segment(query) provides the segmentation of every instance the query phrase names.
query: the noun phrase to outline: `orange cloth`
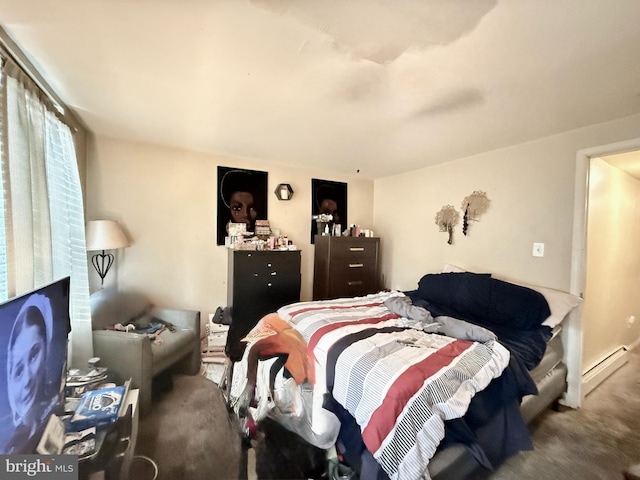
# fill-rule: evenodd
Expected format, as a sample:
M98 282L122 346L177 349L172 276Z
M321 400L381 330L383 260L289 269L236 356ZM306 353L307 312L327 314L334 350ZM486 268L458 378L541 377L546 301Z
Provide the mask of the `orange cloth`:
M313 385L315 381L314 363L307 355L307 346L301 334L277 314L273 313L265 316L243 340L249 342L249 348L257 353L262 358L267 358L283 354L288 354L285 366L297 384L303 383L306 378Z

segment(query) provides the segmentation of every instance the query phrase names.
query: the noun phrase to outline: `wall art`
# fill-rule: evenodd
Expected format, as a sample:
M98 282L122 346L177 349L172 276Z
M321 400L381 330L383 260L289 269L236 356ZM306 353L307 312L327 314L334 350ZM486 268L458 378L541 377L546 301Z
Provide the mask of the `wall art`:
M338 229L333 226L339 226L340 232L344 232L347 228L347 183L316 179L312 179L312 217L323 214L327 214L332 216L331 220L323 223L330 234L337 233ZM311 233L311 243L314 243L314 238L318 231L318 223L312 218Z
M217 171L218 194L217 199L217 245L224 245L229 223L245 223L247 234L255 232L255 220L268 220L267 201L268 172L218 166Z
M447 243L451 245L453 242L453 227L459 223L460 214L455 209L452 205L447 205L442 207L440 211L436 215L435 219L435 223L439 226L439 231L448 233L448 239Z
M466 236L468 232L469 222L474 221L479 221L479 217L487 210L490 202L487 196L486 192L478 190L473 192L473 193L465 198L461 204L461 208L464 213L463 216L463 234Z

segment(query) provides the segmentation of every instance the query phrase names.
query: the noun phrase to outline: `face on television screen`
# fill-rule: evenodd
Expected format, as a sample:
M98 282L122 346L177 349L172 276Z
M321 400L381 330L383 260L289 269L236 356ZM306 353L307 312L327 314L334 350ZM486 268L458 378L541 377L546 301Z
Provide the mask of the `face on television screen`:
M62 404L66 369L67 341L70 329L69 308L69 278L65 278L27 294L9 300L0 305L0 454L23 453L33 453L50 415L58 410Z

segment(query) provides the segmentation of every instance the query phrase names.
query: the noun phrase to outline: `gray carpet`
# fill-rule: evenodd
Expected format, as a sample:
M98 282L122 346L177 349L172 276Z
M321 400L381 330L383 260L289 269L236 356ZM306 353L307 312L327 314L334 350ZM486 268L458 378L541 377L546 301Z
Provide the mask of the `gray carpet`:
M629 362L586 397L581 409L564 409L560 412L550 410L544 413L530 426L535 450L518 454L511 458L488 478L495 480L517 479L521 480L572 479L622 479L622 473L629 465L640 462L640 353L632 353ZM246 452L242 450L238 427L229 417L220 392L215 384L203 376L186 376L174 375L172 389L155 394L152 414L140 421L136 453L152 457L159 466L158 480L191 479L223 480L246 478Z
M155 385L153 408L151 414L140 420L135 455L145 455L154 460L158 466L158 480L225 480L246 478L246 459L243 455L239 428L227 411L220 391L215 383L203 376L172 375L172 385Z
M514 479L524 480L555 479L622 479L624 470L632 464L640 463L640 353L637 348L629 357L631 361L622 367L586 397L580 409L565 409L561 412L545 411L530 427L535 449L530 452L521 452L508 460L489 478L493 480Z

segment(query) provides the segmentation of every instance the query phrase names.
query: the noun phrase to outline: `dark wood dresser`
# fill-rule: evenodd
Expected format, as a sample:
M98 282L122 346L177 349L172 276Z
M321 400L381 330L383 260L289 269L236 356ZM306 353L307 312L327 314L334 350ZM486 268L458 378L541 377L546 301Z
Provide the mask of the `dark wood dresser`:
M376 292L380 289L379 274L379 238L332 236L315 236L313 299L318 300L335 298L360 296Z
M239 361L245 347L239 342L257 323L266 314L275 312L280 307L300 300L301 282L301 251L250 251L229 249L228 256L227 304L231 309L231 324L229 329L225 351L228 357L235 361Z

